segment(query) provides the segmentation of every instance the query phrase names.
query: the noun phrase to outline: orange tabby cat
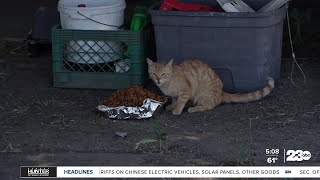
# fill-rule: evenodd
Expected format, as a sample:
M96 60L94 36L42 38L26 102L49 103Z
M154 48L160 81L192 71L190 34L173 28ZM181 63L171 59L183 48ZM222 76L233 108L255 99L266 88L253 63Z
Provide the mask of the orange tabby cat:
M232 94L223 92L223 83L211 67L205 63L199 60L186 61L178 65L173 64L173 58L166 64L155 62L147 58L149 76L166 96L170 96L172 99L172 105L167 106L167 110L172 110L172 115L180 115L187 101L191 100L195 106L187 108L189 113L205 111L212 109L221 103L240 102L247 102L259 100L269 94L274 87L274 80L270 77L267 78L267 86L260 90L244 94Z

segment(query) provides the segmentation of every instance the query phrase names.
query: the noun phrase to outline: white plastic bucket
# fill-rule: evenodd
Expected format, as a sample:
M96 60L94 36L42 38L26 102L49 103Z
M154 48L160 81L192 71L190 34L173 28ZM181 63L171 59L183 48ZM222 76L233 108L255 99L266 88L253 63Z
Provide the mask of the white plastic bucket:
M58 11L60 12L61 26L64 29L93 30L115 30L120 29L124 22L124 10L126 6L125 0L59 0L58 7ZM106 41L108 42L100 41L96 42L92 40L79 40L78 42L70 41L66 51L73 52L78 52L71 56L68 56L68 60L77 63L85 63L89 64L102 63L111 62L109 61L120 59L119 55L121 51L121 45L114 42ZM111 55L97 55L102 52L107 52ZM85 7L78 7L78 5L85 5Z

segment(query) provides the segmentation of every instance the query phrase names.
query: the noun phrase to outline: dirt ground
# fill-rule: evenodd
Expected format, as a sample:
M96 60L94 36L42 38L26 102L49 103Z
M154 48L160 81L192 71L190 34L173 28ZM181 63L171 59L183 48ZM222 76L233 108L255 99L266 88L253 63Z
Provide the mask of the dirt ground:
M19 179L20 165L93 165L97 166L120 165L262 165L320 165L320 137L319 133L320 125L320 58L314 57L299 61L307 77L307 84L298 88L291 83L289 76L292 60L283 60L281 79L276 82L275 89L269 96L259 101L245 104L223 104L213 110L201 113L190 114L186 111L180 116L173 116L169 112L163 111L153 118L146 120L113 120L97 116L93 111L100 101L108 97L113 92L108 90L65 89L52 87L52 74L51 55L47 54L35 59L21 55L0 55L0 179ZM282 156L284 149L306 150L311 152L312 157L309 161L284 163L284 159L281 155L275 164L268 164L265 153L267 149L280 149ZM167 145L160 145L165 151L160 151L159 141L135 147L139 141L149 139L157 139L154 126L158 125L168 132ZM114 136L116 131L127 132L127 137L123 138ZM12 37L21 36L25 31L12 31ZM13 24L5 32L15 29ZM5 34L2 29L1 36Z
M169 112L163 111L155 117L147 120L120 120L116 121L97 116L93 111L100 101L108 97L113 92L106 90L62 89L52 87L51 62L51 56L43 56L39 58L32 58L16 55L7 55L1 59L0 108L0 176L15 180L19 174L19 165L268 165L265 154L266 148L289 149L298 149L307 150L312 153L312 157L309 161L296 163L289 162L285 165L319 165L320 161L319 151L320 107L320 98L319 91L320 87L319 74L320 64L317 59L306 61L303 66L308 78L308 84L301 88L294 87L288 77L289 64L284 63L282 67L282 78L276 84L273 92L261 101L243 104L224 104L211 111L192 114L185 112L180 116L173 116ZM167 144L165 152L160 152L159 142L141 145L138 149L135 149L136 142L146 139L157 139L154 127L157 124L168 132ZM128 136L124 138L113 136L116 131L128 132ZM280 156L275 165L282 165L284 159Z

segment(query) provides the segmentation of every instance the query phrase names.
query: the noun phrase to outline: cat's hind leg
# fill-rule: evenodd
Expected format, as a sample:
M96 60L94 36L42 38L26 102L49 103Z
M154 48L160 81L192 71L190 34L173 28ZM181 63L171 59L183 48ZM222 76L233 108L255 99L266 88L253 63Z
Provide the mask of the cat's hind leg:
M200 112L205 111L212 109L214 109L210 106L198 105L199 106L189 107L187 111L190 113Z
M187 111L190 113L201 112L213 109L214 108L221 103L222 102L220 102L216 99L204 98L202 98L198 100L197 105L193 107L189 107Z

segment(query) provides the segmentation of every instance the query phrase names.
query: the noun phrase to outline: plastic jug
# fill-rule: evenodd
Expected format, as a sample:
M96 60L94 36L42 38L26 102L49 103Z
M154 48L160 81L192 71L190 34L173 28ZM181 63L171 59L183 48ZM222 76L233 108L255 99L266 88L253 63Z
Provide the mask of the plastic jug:
M130 28L131 31L140 31L144 24L147 23L148 19L147 13L147 9L144 7L137 7L135 10L132 20Z

